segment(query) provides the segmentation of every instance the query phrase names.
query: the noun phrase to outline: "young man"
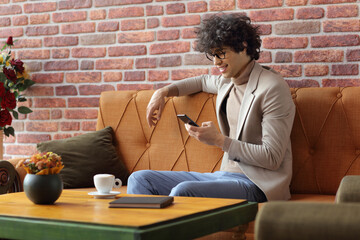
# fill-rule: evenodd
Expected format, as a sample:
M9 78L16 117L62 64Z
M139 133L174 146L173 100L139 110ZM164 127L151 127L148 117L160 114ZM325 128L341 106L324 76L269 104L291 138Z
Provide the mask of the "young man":
M217 94L216 111L221 133L212 122L203 122L201 126L197 127L186 124L185 127L190 135L203 143L220 147L224 152L220 171L213 173L207 173L145 170L132 173L128 181L128 194L153 194L177 196L215 197L222 198L240 198L252 201L263 202L269 200L286 200L290 198L289 186L292 174L292 157L290 137L295 111L289 88L281 76L268 68L264 68L254 61L259 58L261 41L256 28L251 25L248 17L234 14L228 15L214 15L201 24L197 34L197 48L200 52L204 52L219 70L222 75L218 76L203 75L177 82L156 91L149 102L147 110L147 119L150 126L154 126L161 116L165 103L165 97L187 95L202 91Z

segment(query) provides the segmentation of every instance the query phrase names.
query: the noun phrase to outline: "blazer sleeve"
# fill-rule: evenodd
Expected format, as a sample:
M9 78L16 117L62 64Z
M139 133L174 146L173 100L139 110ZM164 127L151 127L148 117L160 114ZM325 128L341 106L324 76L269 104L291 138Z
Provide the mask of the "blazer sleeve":
M220 84L220 76L206 75L202 75L200 76L194 77L182 80L171 84L169 87L173 87L174 86L178 89L179 95L180 96L188 95L199 92L203 91L204 92L210 93L217 94L218 89Z

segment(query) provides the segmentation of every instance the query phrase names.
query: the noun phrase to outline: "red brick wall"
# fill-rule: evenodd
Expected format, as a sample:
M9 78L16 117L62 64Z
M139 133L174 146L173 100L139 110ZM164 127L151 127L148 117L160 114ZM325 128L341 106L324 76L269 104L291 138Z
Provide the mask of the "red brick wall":
M32 74L32 79L38 83L27 92L30 97L28 104L35 112L14 122L16 137L5 138L5 158L29 155L36 151L36 143L41 141L65 138L94 130L97 116L98 101L100 92L108 90L139 89L148 89L157 88L173 81L201 74L218 73L202 55L194 51L194 29L207 14L220 11L245 13L260 27L263 41L261 58L259 62L271 66L281 73L292 87L301 86L312 86L319 87L360 85L359 69L360 51L360 37L359 0L178 0L66 0L50 1L0 0L0 41L4 43L9 34L18 40L15 45L15 55L25 61Z

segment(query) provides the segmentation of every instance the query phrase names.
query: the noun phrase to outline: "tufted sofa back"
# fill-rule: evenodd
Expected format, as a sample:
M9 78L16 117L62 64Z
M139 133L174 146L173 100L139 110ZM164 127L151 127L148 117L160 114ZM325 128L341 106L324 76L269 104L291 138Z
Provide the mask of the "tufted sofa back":
M152 95L152 89L144 91L117 91L103 92L100 99L100 106L97 125L97 129L101 129L109 125L115 130L118 152L130 172L143 169L164 170L210 172L219 170L223 153L219 148L206 145L188 136L183 123L175 116L180 113L185 113L196 122L212 121L217 124L215 109L216 96L205 93L200 93L188 96L167 99L164 111L161 120L155 127L149 128L146 121L146 107ZM360 87L350 87L348 88L309 88L291 89L293 98L297 111L291 136L293 155L293 177L291 187L291 193L335 194L343 175L360 174L360 163L358 159L360 152Z
M297 111L291 136L293 156L293 175L291 187L292 193L308 193L335 194L342 178L346 175L360 175L360 169L360 87L334 88L309 88L291 89L293 98Z
M149 128L146 119L146 107L154 91L146 90L144 91L120 91L102 92L100 100L100 106L97 129L101 129L106 126L110 126L114 129L118 143L118 152L130 172L132 172L143 169L164 170L211 172L219 169L223 153L219 148L206 145L188 136L183 123L175 116L180 113L185 113L196 122L213 121L217 124L214 108L216 98L213 94L201 93L190 96L174 98L168 98L162 116L161 120L154 128Z

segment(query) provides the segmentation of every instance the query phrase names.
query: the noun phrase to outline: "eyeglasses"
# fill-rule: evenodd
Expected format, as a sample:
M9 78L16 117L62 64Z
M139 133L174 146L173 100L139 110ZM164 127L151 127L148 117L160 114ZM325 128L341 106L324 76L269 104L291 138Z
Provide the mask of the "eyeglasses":
M208 60L209 59L210 61L214 61L213 60L215 56L219 59L224 59L226 58L225 53L226 55L226 52L220 51L217 52L213 54L214 53L205 53L205 54Z

